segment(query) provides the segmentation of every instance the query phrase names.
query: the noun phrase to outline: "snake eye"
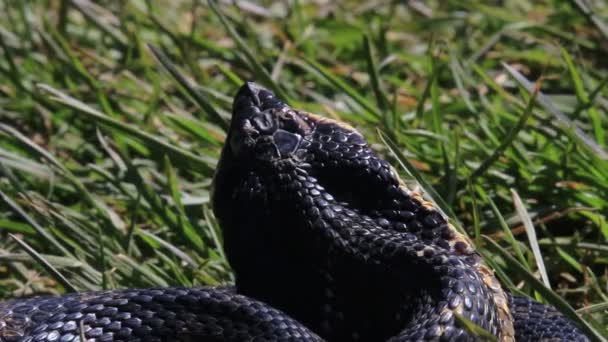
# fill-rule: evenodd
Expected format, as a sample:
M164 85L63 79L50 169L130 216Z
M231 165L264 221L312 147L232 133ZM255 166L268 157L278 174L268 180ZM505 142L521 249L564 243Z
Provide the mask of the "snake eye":
M299 115L296 111L292 110L284 110L277 113L277 116L279 120L279 127L289 132L297 134L303 136L310 131L310 127Z
M296 132L300 131L299 127L298 122L295 115L296 114L291 111L283 111L278 114L279 121L282 128L291 132Z
M292 111L283 111L278 114L278 115L281 120L286 121L295 121L295 113Z
M284 130L278 129L273 136L274 142L282 157L284 157L294 152L298 148L301 138L300 134L295 134Z

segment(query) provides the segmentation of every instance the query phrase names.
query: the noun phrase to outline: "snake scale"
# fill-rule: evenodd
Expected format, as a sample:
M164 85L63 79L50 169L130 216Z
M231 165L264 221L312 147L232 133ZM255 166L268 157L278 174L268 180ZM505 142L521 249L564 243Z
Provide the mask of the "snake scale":
M236 287L217 287L128 289L17 299L0 304L0 341L125 341L474 341L457 316L468 319L503 341L589 341L579 329L553 307L505 292L469 240L453 228L439 210L417 193L407 188L389 164L374 153L362 135L346 124L291 108L269 91L249 81L239 91L234 100L232 121L214 180L213 207L224 233L225 250L236 277Z

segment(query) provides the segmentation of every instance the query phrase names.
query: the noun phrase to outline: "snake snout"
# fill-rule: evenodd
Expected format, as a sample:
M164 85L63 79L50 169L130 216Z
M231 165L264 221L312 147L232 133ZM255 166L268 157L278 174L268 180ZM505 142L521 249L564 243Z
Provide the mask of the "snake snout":
M265 111L277 110L288 106L281 101L270 91L259 85L254 82L246 82L238 91L233 103L233 119L244 116L248 117L253 114Z
M305 135L310 132L310 127L297 111L295 111L275 96L272 92L253 82L246 82L239 90L235 98L233 106L233 124L231 130L231 144L237 155L249 150L254 158L267 161L289 158L301 145L300 143Z

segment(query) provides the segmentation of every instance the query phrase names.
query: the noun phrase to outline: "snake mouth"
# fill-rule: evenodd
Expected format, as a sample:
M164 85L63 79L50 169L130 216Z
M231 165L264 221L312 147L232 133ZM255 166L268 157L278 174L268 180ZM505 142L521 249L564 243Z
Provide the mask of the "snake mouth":
M300 116L296 111L280 100L271 92L253 82L246 82L237 93L233 105L232 133L229 142L232 149L236 156L272 162L291 157L301 146L304 136L310 131L310 127Z

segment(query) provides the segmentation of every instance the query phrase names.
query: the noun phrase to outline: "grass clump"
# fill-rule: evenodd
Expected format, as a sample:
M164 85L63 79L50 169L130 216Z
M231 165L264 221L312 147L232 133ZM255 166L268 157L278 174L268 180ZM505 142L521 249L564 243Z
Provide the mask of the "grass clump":
M0 165L0 296L6 298L31 294L131 287L230 283L231 275L221 247L221 234L209 207L210 182L226 132L232 96L243 80L253 79L272 89L293 106L346 121L357 127L409 179L416 179L446 213L474 239L507 288L553 304L574 318L574 307L597 336L608 336L608 223L607 82L607 6L581 1L443 2L330 2L320 5L303 1L255 3L239 1L237 6L196 1L89 1L85 0L0 1Z

